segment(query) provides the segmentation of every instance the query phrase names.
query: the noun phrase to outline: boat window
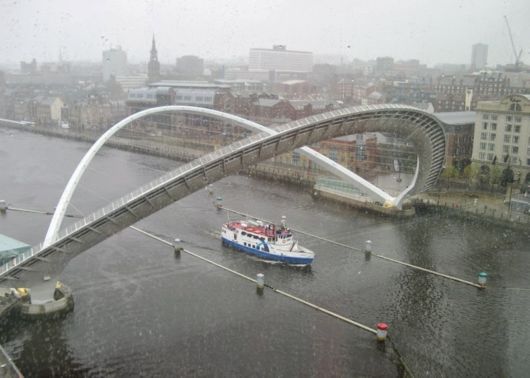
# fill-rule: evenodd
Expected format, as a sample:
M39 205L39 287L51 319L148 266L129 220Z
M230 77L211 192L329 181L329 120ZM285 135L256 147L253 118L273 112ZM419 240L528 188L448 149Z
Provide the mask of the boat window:
M243 231L241 234L244 236L248 234L247 233Z

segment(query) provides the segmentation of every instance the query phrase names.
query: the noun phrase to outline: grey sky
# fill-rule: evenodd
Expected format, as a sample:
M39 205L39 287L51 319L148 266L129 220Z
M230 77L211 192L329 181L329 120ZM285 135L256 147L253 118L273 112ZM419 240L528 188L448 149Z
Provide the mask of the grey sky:
M35 57L40 61L57 60L60 49L66 60L101 60L101 50L118 45L127 51L129 61L139 62L148 60L152 32L156 35L160 61L173 64L176 57L187 54L195 54L205 58L230 58L248 55L249 47L269 47L273 44L285 44L291 49L312 51L318 54L330 54L367 59L388 55L400 59L416 58L429 65L440 62L469 63L472 43L481 42L489 45L488 64L507 63L514 61L503 14L509 17L516 46L524 49L523 60L530 63L530 2L526 0L400 0L347 1L343 0L234 0L230 1L198 0L189 1L173 0L140 1L126 0L38 0L0 0L0 62L17 62Z

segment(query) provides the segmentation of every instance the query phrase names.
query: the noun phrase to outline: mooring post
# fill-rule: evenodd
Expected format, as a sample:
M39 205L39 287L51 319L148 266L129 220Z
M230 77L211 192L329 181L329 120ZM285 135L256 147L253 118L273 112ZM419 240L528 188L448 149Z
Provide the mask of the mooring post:
M388 330L388 326L386 323L380 322L382 323L378 323L376 327L377 329L376 337L378 342L384 342L386 339Z
M486 288L487 277L487 273L485 272L480 272L478 276L478 283L482 289Z
M265 280L264 275L263 273L258 273L256 277L257 286L256 289L258 295L262 295L264 291Z
M367 240L365 243L365 247L364 251L365 255L365 260L368 261L371 259L372 249L372 242L371 240Z
M5 200L0 200L0 213L5 213L7 209L8 208L7 203Z
M223 198L219 196L219 197L216 198L216 202L215 205L218 210L221 210L223 206L222 204Z
M175 258L180 258L181 256L181 252L183 251L183 247L180 246L180 244L181 240L177 238L173 241L176 243L173 243L174 253Z

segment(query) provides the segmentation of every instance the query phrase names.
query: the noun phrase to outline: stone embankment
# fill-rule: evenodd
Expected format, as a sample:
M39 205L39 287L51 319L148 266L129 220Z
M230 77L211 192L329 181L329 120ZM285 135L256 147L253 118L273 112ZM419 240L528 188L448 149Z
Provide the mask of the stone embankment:
M431 192L417 195L412 198L413 205L419 210L423 209L447 214L447 215L490 223L499 226L525 230L530 230L530 215L521 212L513 211L504 200L504 196L494 195L478 192Z
M165 143L162 141L156 141L157 137L151 137L146 135L142 138L137 135L136 137L131 137L115 136L105 144L109 147L173 159L183 161L191 161L213 150L212 146L201 145L202 149L186 147L184 146ZM4 121L0 120L0 127L26 131L38 134L92 143L98 139L101 134L90 132L82 132L69 129L50 128L26 125L11 124Z

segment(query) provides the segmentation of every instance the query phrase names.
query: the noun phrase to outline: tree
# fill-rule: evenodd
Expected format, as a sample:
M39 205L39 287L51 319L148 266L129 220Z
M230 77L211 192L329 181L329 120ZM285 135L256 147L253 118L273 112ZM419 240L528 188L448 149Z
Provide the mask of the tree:
M468 182L468 184L471 184L476 178L477 177L479 172L479 168L474 164L469 164L464 168L463 172L463 176Z
M449 166L444 169L442 173L442 177L448 179L457 177L459 173L457 168L453 166Z
M506 187L508 183L513 183L514 181L514 173L513 171L509 166L502 171L501 181L501 185L502 187Z
M480 167L478 175L479 183L481 186L485 186L489 184L490 180L490 170L489 166L485 165L480 166Z
M490 181L492 185L494 185L498 184L500 180L502 175L501 170L498 166L493 166L490 172Z

